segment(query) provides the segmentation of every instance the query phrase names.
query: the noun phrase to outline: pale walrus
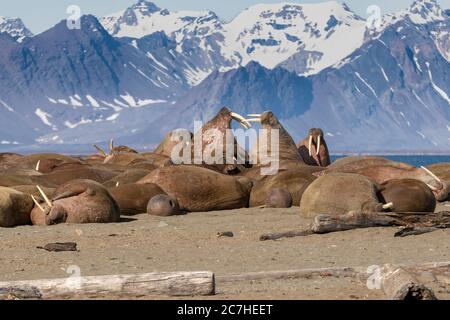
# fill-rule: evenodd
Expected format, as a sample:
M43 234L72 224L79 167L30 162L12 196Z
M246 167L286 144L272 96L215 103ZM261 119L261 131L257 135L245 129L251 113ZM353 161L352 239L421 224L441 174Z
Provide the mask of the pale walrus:
M90 180L84 180L80 179L71 181L58 187L55 191L51 200L42 190L41 194L44 201L38 201L38 199L34 198L36 205L32 212L31 217L33 224L38 225L53 225L63 223L75 224L88 223L103 223L118 222L120 219L120 209L116 202L107 189L97 182Z
M128 184L121 184L116 187L112 187L108 189L111 194L114 198L119 206L122 215L132 215L141 214L147 212L147 206L150 199L157 195L165 195L165 192L159 187L155 184L139 184L132 183Z
M160 194L150 199L148 203L147 209L147 213L154 216L160 216L165 217L172 216L181 215L185 213L180 208L177 200L169 196L164 194Z
M250 180L244 177L235 177L222 174L211 170L196 166L186 166L173 166L155 170L138 182L139 184L152 183L157 185L166 193L172 196L179 202L181 209L190 212L201 212L244 208L248 206L249 197L252 184Z
M327 144L324 138L324 134L322 130L318 128L314 128L309 130L308 137L299 143L297 147L302 157L306 164L315 166L326 167L330 165L331 161Z
M391 208L396 205L391 203L387 204L381 203L378 195L379 191L379 187L373 181L366 177L358 174L338 173L333 173L319 178L310 185L303 194L300 204L300 214L304 217L313 218L320 214L335 215L339 215L346 214L351 211L368 212L380 212Z
M339 172L344 173L354 173L363 175L370 178L380 185L390 180L397 179L415 179L423 182L429 186L437 201L445 201L448 197L450 188L447 182L438 178L435 174L425 167L417 168L408 164L392 161L378 157L350 157L348 158L340 159L331 165L324 171L317 173L317 175L322 175Z
M8 228L22 225L26 225L31 223L30 214L33 208L33 202L31 196L27 194L22 193L16 190L4 187L0 187L0 227Z
M391 180L382 185L381 195L385 203L393 202L396 205L390 211L401 212L434 212L436 207L436 200L432 192L426 184L418 180L412 179L402 179Z

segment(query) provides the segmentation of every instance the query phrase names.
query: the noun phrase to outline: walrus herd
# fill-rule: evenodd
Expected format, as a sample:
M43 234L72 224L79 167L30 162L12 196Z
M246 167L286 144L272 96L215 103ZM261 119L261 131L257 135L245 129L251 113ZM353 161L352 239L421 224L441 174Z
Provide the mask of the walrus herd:
M299 207L300 216L311 218L321 214L340 215L353 211L368 212L434 212L437 201L449 201L450 164L440 164L421 168L377 157L350 157L331 162L324 132L319 128L310 129L307 137L296 144L288 132L272 112L242 116L224 108L197 132L182 130L171 131L153 152L142 153L126 146L115 147L111 139L108 152L95 145L98 153L86 156L72 156L57 154L43 154L23 155L12 153L0 153L0 227L13 227L21 225L52 225L64 223L118 223L121 217L145 213L157 216L170 216L201 212L247 208L276 208ZM248 151L240 145L233 129L233 120L243 126L246 133L253 123L260 123L262 133L256 137L255 146ZM224 160L214 162L211 158Z

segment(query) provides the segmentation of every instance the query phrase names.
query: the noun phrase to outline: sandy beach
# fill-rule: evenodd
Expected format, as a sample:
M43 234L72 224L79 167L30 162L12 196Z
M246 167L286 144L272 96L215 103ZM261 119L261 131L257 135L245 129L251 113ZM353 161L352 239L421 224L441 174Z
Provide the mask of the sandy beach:
M444 230L422 235L403 238L394 238L395 228L380 228L362 229L328 234L261 242L258 238L265 233L302 229L312 222L299 216L299 207L288 209L248 209L203 213L192 213L185 216L158 218L145 214L123 219L122 223L87 225L60 225L48 227L28 226L0 230L0 237L2 252L0 256L0 281L64 278L70 275L65 272L69 266L79 266L82 276L179 271L213 271L219 279L217 283L217 295L208 299L386 299L381 290L368 290L364 280L348 278L324 278L248 281L240 282L221 282L219 277L234 274L267 271L281 271L314 268L341 267L365 267L387 263L400 264L413 264L450 261L450 230ZM79 252L49 252L36 248L53 242L76 242ZM438 287L435 293L442 299L450 299L450 288ZM235 237L217 237L217 233L231 231ZM168 297L140 297L144 299L159 299ZM442 205L437 210L449 208Z

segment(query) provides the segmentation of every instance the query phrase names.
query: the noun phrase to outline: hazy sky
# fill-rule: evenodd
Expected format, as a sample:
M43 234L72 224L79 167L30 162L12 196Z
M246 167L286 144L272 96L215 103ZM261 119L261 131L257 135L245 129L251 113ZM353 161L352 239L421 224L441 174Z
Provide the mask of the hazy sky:
M15 17L21 17L31 32L38 33L44 31L67 17L66 10L69 5L79 5L83 14L91 13L97 16L101 16L119 11L138 1L136 0L39 0L17 0L13 1L5 0L0 0L0 16ZM299 3L316 3L325 2L322 0L293 0L289 1L269 0L159 0L154 1L159 7L171 10L203 10L207 9L213 11L226 21L230 20L242 10L254 4L261 3L280 3L284 2ZM339 2L346 2L352 10L366 18L366 8L371 5L379 5L383 13L387 13L408 7L414 0L347 0ZM450 8L450 0L438 0L439 4L445 8Z

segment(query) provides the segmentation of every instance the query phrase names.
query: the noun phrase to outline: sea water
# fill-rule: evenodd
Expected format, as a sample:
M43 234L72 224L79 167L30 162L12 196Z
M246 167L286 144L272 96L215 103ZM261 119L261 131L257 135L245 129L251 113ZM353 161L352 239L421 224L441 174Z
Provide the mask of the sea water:
M446 162L450 163L450 155L394 155L389 156L379 156L387 159L399 162L403 162L417 167L430 165L438 163L442 163ZM337 159L345 157L346 156L331 156L333 162Z

